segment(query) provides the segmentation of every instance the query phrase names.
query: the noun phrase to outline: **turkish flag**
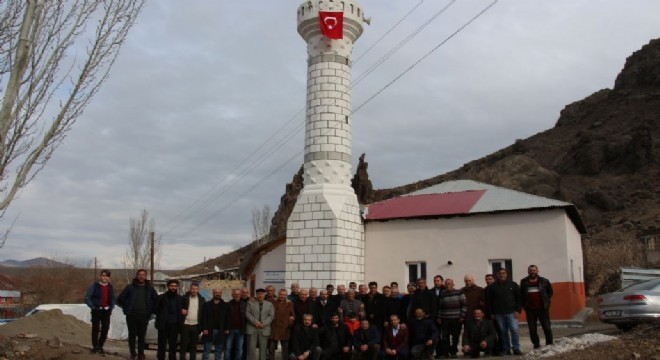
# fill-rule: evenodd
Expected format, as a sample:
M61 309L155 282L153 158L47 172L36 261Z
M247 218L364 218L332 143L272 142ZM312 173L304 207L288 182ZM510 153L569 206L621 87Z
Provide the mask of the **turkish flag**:
M331 39L343 39L343 12L333 12L319 11L319 20L321 32L327 37Z

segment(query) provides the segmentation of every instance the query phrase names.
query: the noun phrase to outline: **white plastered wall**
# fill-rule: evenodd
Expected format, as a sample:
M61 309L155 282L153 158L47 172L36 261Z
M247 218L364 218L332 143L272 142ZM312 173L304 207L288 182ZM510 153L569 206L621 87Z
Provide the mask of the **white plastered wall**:
M285 253L286 247L283 243L271 251L263 255L260 260L256 265L253 272L255 276L255 289L264 288L268 285L273 285L277 289L285 288L284 277L282 274L282 283L265 283L265 271L278 271L284 274L285 270Z
M406 262L426 261L427 278L430 283L434 275L440 274L445 278L453 278L459 287L465 274L473 274L479 285L484 286L484 275L490 272L489 259L511 259L513 266L513 280L518 281L527 275L527 265L534 264L539 265L540 273L554 282L571 281L569 252L574 258L574 267L579 256L581 267L581 249L579 245L579 235L563 209L542 211L476 215L461 217L422 220L416 219L366 223L366 240L365 281L377 281L380 285L395 281L406 284Z

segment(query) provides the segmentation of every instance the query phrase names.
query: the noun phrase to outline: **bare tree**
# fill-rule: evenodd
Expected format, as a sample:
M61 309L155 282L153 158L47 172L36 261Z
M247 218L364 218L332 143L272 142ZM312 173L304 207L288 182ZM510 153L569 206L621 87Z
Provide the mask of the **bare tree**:
M144 0L79 0L59 1L37 0L0 0L0 83L2 94L2 103L0 107L0 217L2 217L18 191L29 183L44 166L108 76L129 31L144 6ZM88 31L88 25L96 23L96 31Z
M130 218L129 237L129 247L126 252L123 259L124 265L127 270L131 270L127 276L131 276L139 269L145 269L150 270L150 257L151 249L150 234L155 231L155 219L149 219L149 214L145 208L138 218ZM155 238L154 244L155 252L155 264L157 264L160 253L160 238Z
M264 205L262 209L258 209L256 208L252 210L253 240L258 240L259 245L266 242L270 231L271 217L271 211L269 205Z

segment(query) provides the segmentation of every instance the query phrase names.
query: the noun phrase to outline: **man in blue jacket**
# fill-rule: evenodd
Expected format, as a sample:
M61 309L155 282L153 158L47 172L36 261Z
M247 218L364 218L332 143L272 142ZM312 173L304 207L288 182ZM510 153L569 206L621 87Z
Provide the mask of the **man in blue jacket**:
M91 353L95 353L106 354L103 348L109 330L111 313L115 305L115 299L113 287L109 280L111 274L109 270L102 270L100 274L99 281L93 283L87 290L85 298L86 305L91 309L92 337L92 348ZM99 332L99 324L100 326L100 335Z
M147 279L147 271L144 269L139 269L131 284L127 285L120 294L117 299L117 305L121 307L126 318L126 322L128 330L128 339L130 355L130 360L145 360L146 358L144 354L146 333L149 320L154 311L158 294ZM137 352L136 349L136 338L137 340Z

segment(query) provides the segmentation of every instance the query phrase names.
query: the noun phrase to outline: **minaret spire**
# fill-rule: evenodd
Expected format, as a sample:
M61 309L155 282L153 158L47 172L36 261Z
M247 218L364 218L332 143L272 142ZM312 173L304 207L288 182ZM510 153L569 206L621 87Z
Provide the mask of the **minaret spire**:
M356 195L351 185L352 132L351 127L351 73L353 44L363 32L364 10L353 0L316 0L305 2L297 8L298 31L307 44L308 57L304 173L304 185L287 225L286 262L286 285L296 282L303 287L323 287L327 284L346 284L351 281L362 282L364 277L364 231ZM338 26L341 31L338 37L336 33Z

